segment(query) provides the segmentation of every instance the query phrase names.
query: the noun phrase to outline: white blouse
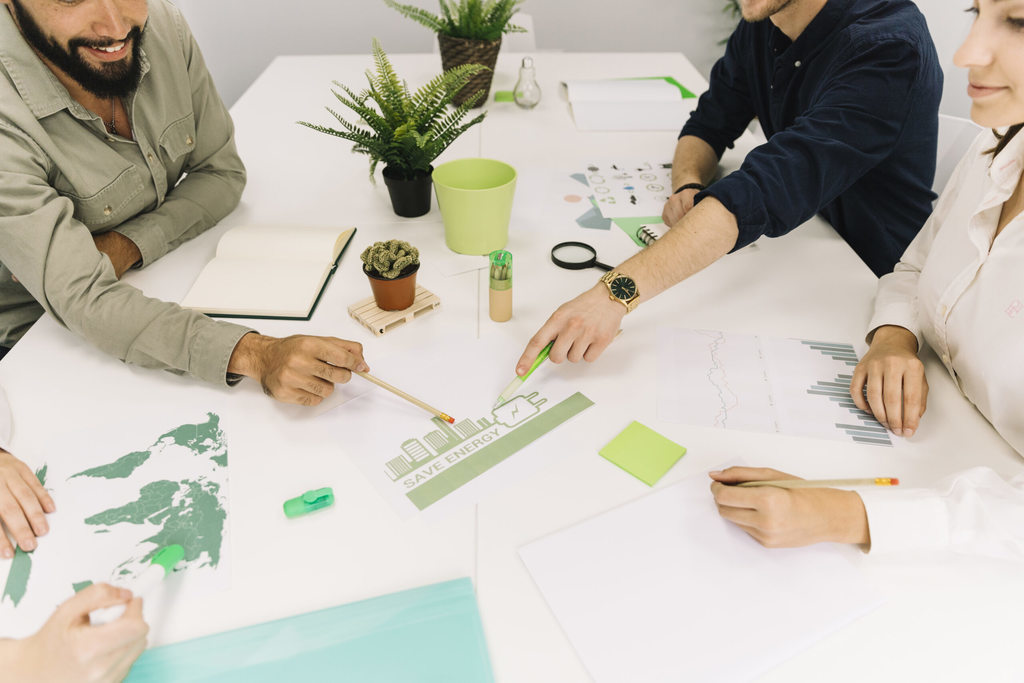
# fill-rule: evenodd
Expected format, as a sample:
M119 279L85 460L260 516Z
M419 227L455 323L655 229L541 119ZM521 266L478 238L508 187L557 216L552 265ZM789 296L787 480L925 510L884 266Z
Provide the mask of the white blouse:
M1024 168L1024 133L1019 133L995 159L985 152L998 144L991 130L980 134L953 174L928 221L909 246L892 273L880 279L871 331L882 325L898 325L914 332L921 347L925 341L936 351L958 387L1014 449L1024 456L1024 273L1024 212L1013 219L993 240L1003 204L1014 191ZM934 490L859 491L867 511L873 553L919 549L938 549L1024 560L1024 473L1007 482L987 468L977 467L947 478Z

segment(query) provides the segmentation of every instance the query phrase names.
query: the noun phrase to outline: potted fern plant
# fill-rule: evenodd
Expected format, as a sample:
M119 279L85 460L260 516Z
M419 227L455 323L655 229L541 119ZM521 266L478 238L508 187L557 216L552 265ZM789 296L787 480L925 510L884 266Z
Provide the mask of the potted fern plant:
M403 310L410 307L415 300L416 276L420 263L418 249L404 241L393 239L372 244L362 252L363 269L369 280L376 304L381 310Z
M486 114L480 114L468 122L463 121L478 98L473 98L452 110L447 109L456 94L473 77L485 69L482 65L468 64L445 71L413 93L398 76L379 42L373 39L374 72L367 71L368 88L358 93L338 82L333 83L342 91L332 90L336 98L359 117L366 127L361 127L328 107L327 111L338 120L341 130L302 121L298 123L314 130L354 142L353 152L367 154L370 159L370 177L372 182L378 164L384 163L383 176L396 214L406 217L421 216L430 210L432 162L466 130L482 121Z
M401 4L393 0L384 0L386 5L437 33L443 69L447 70L462 64L480 64L487 67L486 71L479 72L461 91L453 101L459 106L480 91L484 94L473 106L480 106L486 101L503 33L525 32L524 28L511 24L510 20L524 0L439 0L441 13L439 15L413 5Z

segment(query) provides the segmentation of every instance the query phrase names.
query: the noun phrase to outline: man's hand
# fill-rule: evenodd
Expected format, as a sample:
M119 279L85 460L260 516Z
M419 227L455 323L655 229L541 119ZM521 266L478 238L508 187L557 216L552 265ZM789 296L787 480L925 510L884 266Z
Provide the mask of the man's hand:
M516 373L521 376L527 372L540 352L550 341L555 340L548 357L555 364L567 360L578 363L581 359L593 363L615 338L627 309L620 303L610 300L607 287L600 283L589 290L559 307L531 339L517 363Z
M93 239L98 251L107 255L113 266L118 279L129 269L142 259L142 255L135 243L128 238L114 231L109 231L101 234L94 234Z
M920 419L926 409L928 386L925 376L923 364L917 356L917 339L913 333L901 326L881 326L875 331L869 350L855 368L851 382L850 393L856 405L862 410L873 413L878 421L898 435L912 436L918 427Z
M722 471L709 473L712 479L711 490L721 516L737 525L765 547L796 547L822 542L869 543L867 515L860 497L856 492L827 488L786 489L768 486L745 488L727 485L750 481L793 479L798 478L773 469L761 468L732 467Z
M370 370L362 357L362 344L332 337L296 336L277 338L250 333L243 336L236 347L229 362L228 371L257 379L266 394L283 402L314 406L320 403L333 392L335 383L348 383L352 370L364 372Z
M28 466L4 450L0 448L0 518L21 549L27 552L35 550L37 546L36 538L48 533L48 527L44 514L55 512L55 506L51 497ZM8 559L14 556L14 550L6 534L0 529L0 557Z
M686 215L694 206L694 199L699 190L695 189L686 189L670 196L663 207L662 220L667 227L672 227Z
M132 599L131 592L104 584L95 584L84 589L61 605L37 633L25 639L0 641L0 666L4 679L24 683L59 681L73 681L87 683L111 683L123 681L132 665L145 648L148 628L142 617L142 602L140 598ZM99 626L90 626L89 613L94 610L128 602L124 615L111 623Z

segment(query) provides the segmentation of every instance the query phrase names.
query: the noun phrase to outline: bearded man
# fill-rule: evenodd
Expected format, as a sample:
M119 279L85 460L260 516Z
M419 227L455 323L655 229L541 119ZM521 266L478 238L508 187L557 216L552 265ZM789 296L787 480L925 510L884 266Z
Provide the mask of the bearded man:
M334 383L348 381L351 369L365 370L360 345L333 338L299 336L277 339L145 296L119 279L131 267L143 267L217 223L237 205L245 182L245 171L236 151L232 121L215 88L194 38L179 11L163 0L0 0L0 358L45 311L66 327L122 361L175 372L219 384L234 384L246 375L260 381L266 393L284 401L314 405L333 391Z

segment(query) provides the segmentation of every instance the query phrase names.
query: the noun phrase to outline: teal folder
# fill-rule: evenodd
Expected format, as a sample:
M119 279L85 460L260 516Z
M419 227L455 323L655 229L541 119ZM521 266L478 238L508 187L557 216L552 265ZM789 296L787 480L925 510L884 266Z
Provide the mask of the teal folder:
M346 681L365 683L493 683L493 677L472 582L469 578L461 578L184 642L147 650L137 661L126 680L131 683L149 682L238 681Z

